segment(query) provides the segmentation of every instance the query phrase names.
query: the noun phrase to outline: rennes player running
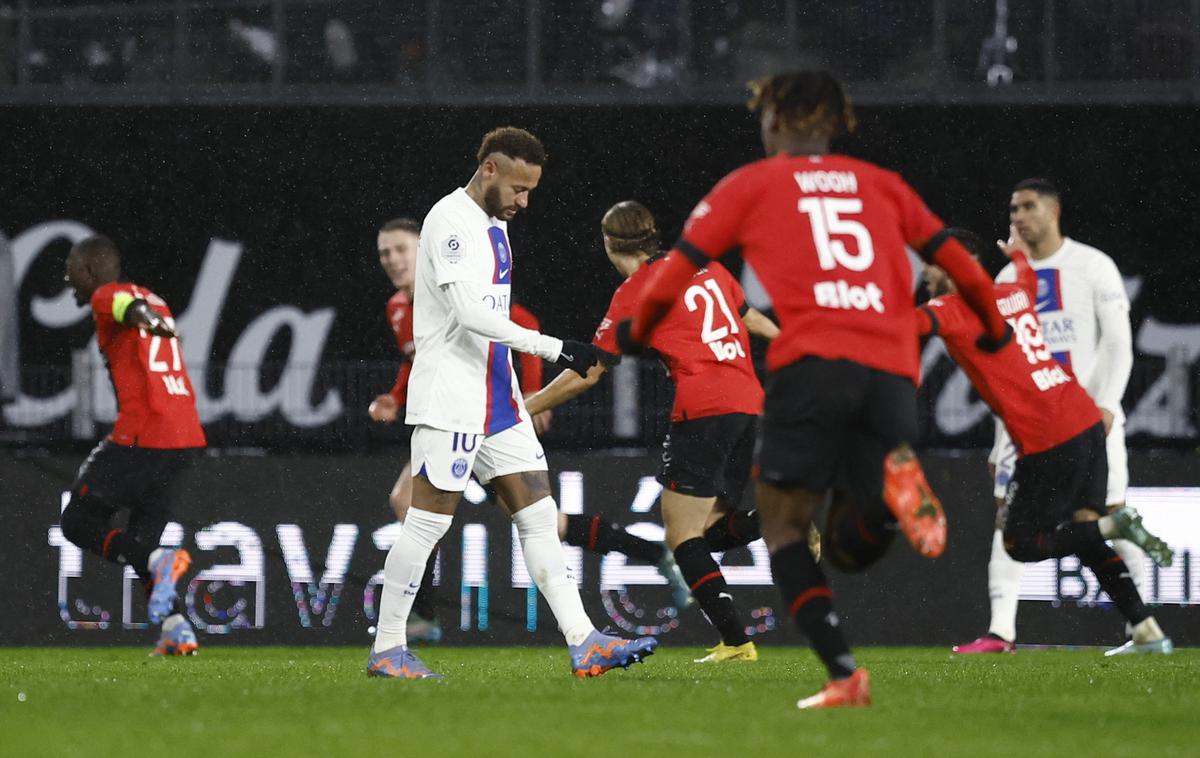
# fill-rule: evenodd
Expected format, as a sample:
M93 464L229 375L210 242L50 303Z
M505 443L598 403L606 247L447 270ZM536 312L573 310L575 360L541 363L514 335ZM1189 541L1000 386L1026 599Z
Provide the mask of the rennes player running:
M183 361L171 313L164 300L145 287L121 280L120 253L111 239L95 235L76 244L67 256L65 278L79 305L90 304L95 324L98 346L105 358L118 401L118 416L110 434L95 447L79 470L60 520L63 534L70 542L111 562L132 567L147 587L149 620L162 628L155 655L190 655L197 650L197 640L176 593L176 583L191 564L187 551L158 547L161 534L170 517L171 485L190 459L191 450L207 444L196 410L193 389ZM128 521L124 529L113 526L117 511L128 509Z
M1110 539L1126 539L1144 549L1159 566L1169 566L1173 557L1168 546L1141 526L1141 516L1128 506L1106 514L1107 462L1105 435L1099 409L1071 372L1055 360L1043 336L1035 307L1038 282L1014 231L1008 243L998 243L1011 258L1017 282L994 285L994 302L1013 330L1015 339L994 354L982 351L973 343L981 325L941 268L928 264L924 274L932 299L918 310L918 334L941 336L952 358L961 366L980 395L1004 423L1016 447L1018 458L1005 496L1004 548L1013 559L1029 563L1074 554L1096 575L1100 585L1132 627L1132 641L1106 654L1134 652L1170 653L1173 646L1145 606L1122 558L1105 542Z
M991 349L1009 339L1008 328L991 299L991 281L901 177L868 162L829 153L830 141L855 125L852 109L838 82L824 71L778 75L754 83L750 109L759 113L766 158L736 170L720 181L693 211L676 246L656 268L636 318L618 326L622 346L628 353L646 345L697 269L738 246L772 298L782 332L768 350L769 377L757 448L757 505L775 579L790 616L805 633L828 670L830 681L820 693L797 703L802 708L866 705L870 702L868 674L857 667L833 608L830 587L805 543L814 515L831 489L834 496L825 533L825 554L841 569L859 570L881 557L898 523L918 552L934 558L945 548L945 517L907 443L916 436L915 386L919 365L907 245L948 271L982 321L980 339Z

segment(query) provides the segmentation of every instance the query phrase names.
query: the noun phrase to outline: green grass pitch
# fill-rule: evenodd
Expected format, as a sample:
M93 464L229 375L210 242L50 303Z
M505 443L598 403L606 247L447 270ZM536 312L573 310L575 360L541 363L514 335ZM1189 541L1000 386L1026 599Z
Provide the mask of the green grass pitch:
M444 681L385 681L364 677L366 648L247 648L212 644L192 659L148 659L144 648L0 649L0 754L5 756L390 755L555 757L560 756L1023 756L1194 756L1200 754L1200 651L1183 650L1170 657L1104 659L1097 651L1037 652L960 658L931 648L861 648L858 660L871 670L875 706L865 709L800 713L793 703L822 685L823 674L807 648L763 647L759 663L698 666L691 662L700 649L666 647L643 664L590 680L575 680L563 648L443 648L424 651L424 660L447 677Z

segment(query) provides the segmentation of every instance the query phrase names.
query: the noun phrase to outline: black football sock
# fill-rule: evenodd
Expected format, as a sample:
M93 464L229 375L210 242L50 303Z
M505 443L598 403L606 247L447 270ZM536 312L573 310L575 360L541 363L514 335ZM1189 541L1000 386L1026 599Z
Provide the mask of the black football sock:
M425 620L437 621L437 607L438 601L437 590L434 584L435 569L439 550L435 546L428 559L418 592L414 599L411 612Z
M1103 541L1077 554L1083 564L1092 570L1102 588L1110 597L1117 608L1131 625L1136 625L1151 615L1130 576L1128 568L1123 559Z
M825 556L838 569L849 572L861 571L874 563L885 554L897 531L895 522L881 501L878 507L864 511L848 505L836 504L830 508L823 537L826 548Z
M682 574L689 586L693 596L708 619L720 634L725 644L735 646L750 642L735 607L725 579L718 566L712 557L709 544L705 538L692 538L678 545L674 551L674 556Z
M786 612L810 642L827 669L831 679L845 679L856 670L856 663L839 627L832 603L832 593L825 577L805 542L790 544L777 551L771 559L774 580L781 593Z
M652 542L633 535L621 528L596 516L587 516L579 514L568 514L566 531L564 541L571 545L582 548L588 551L603 554L614 551L620 552L631 558L645 563L656 564L662 559L665 553L665 547L660 543Z
M150 555L157 546L150 546L144 544L121 529L111 529L102 540L99 552L100 556L106 560L121 564L131 565L140 576L149 577L149 571L148 567Z
M721 552L746 545L759 539L761 535L756 511L734 510L723 516L705 531L704 538L708 543L711 551Z
M1034 562L1049 558L1056 558L1071 555L1078 555L1082 558L1083 553L1093 550L1099 545L1105 545L1105 540L1096 521L1063 522L1052 530L1037 533L1032 535L1005 532L1006 543L1012 543L1009 553L1014 559L1025 562Z
M62 514L60 524L63 534L71 543L108 561L131 566L144 579L149 577L148 563L150 553L157 547L144 544L132 533L111 526L110 514L99 502L88 496L72 496L72 500Z

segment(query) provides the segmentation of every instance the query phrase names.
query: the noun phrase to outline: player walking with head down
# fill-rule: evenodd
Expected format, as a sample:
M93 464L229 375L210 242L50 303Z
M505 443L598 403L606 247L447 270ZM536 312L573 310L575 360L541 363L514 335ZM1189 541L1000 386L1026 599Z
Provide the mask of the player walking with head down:
M617 666L627 666L652 653L657 643L653 638L626 640L599 633L588 619L558 537L558 512L550 493L545 454L537 438L512 369L510 349L534 354L584 375L597 361L597 350L585 343L561 340L515 325L509 318L514 260L506 225L527 203L540 180L546 152L538 139L524 130L506 127L487 133L477 154L478 168L469 183L436 203L424 221L419 248L413 306L415 349L405 420L415 427L412 437L413 497L401 534L387 555L377 634L367 666L370 675L403 678L436 677L407 647L406 621L430 553L448 529L470 473L493 486L512 516L529 573L549 604L570 648L574 674L593 677Z
M386 315L403 359L392 388L374 399L368 409L370 417L377 422L393 423L407 403L408 386L415 350L413 335L412 304L420 223L410 218L396 218L385 223L378 232L377 247L381 266L397 290L387 302ZM670 586L676 604L682 607L690 601L690 594L670 554L661 544L640 538L597 516L559 513L559 536L569 544L602 554L616 550L636 559L655 564ZM443 636L437 612L438 598L433 582L437 560L436 549L430 557L409 617L406 635L409 641L439 642ZM406 462L389 495L389 504L399 521L403 523L412 500L412 463ZM542 388L543 359L535 355L521 352L518 357L518 383L527 395ZM518 326L536 331L541 327L533 313L516 303L511 303L510 318ZM537 433L542 434L550 424L551 410L530 413Z
M993 349L1011 337L995 307L987 275L900 177L867 162L828 153L831 140L855 125L851 108L838 82L825 72L799 72L754 82L751 109L760 112L765 158L726 175L692 212L679 243L656 268L636 319L618 326L618 336L626 352L647 344L699 267L739 245L772 299L782 331L769 348L766 393L756 452L758 471L757 506L776 581L787 611L811 642L831 677L822 692L798 702L801 709L869 704L868 673L856 666L833 607L829 585L806 543L812 520L830 489L834 496L824 534L824 554L841 569L859 570L882 555L898 523L917 551L933 558L945 548L945 519L907 443L916 436L915 383L919 372L911 271L905 251L906 244L948 271L983 321L982 340Z
M671 428L666 439L658 481L663 485L662 512L667 544L707 618L719 630L722 641L698 662L757 661L756 647L747 635L723 576L711 553L754 542L760 536L756 516L736 509L749 478L757 417L761 409L763 393L750 358L749 332L772 340L779 332L770 320L747 305L739 283L715 261L696 273L683 298L675 303L649 343L666 365L676 389ZM658 231L651 212L638 202L624 201L609 208L601 223L605 251L611 263L626 279L614 294L609 308L592 342L615 362L619 352L612 326L636 313L640 294L661 257ZM526 402L531 413L551 408L577 396L598 382L606 367L601 363L583 377L566 371Z
M927 265L925 276L932 299L918 310L918 334L941 336L951 356L962 367L981 396L1005 424L1018 455L1005 500L1007 515L1003 532L1003 547L1014 560L1029 562L1075 554L1095 574L1101 586L1132 627L1132 642L1107 654L1134 652L1171 654L1173 646L1145 606L1121 557L1105 542L1109 539L1127 539L1147 551L1158 565L1169 566L1173 556L1165 543L1145 530L1136 511L1122 507L1107 515L1105 505L1108 476L1104 424L1097 406L1070 372L1056 360L1040 326L1035 308L1039 288L1038 277L1027 261L1015 227L1009 242L1000 246L1011 259L1014 283L995 284L994 297L998 309L1012 327L1016 338L996 353L984 353L973 344L981 322L955 293L954 285L937 266Z
M197 640L176 592L176 583L191 563L187 551L158 547L162 532L170 518L171 485L188 461L192 450L207 444L196 410L193 390L182 357L172 315L164 300L145 287L121 280L120 253L111 239L94 235L74 245L67 257L65 278L80 305L90 304L99 348L104 356L117 397L118 416L110 434L95 447L80 469L61 517L61 532L74 544L114 563L131 566L146 585L150 623L163 625L155 655L187 655L196 652ZM124 530L112 524L116 512L128 508L129 517Z

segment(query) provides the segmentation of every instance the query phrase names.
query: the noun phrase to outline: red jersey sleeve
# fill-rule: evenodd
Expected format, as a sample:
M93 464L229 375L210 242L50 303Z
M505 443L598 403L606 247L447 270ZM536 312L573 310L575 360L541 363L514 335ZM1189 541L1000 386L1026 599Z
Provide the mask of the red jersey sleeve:
M592 343L598 348L614 356L620 355L620 351L616 337L616 325L621 321L633 317L637 310L636 294L630 289L628 279L615 292L605 315L596 329Z
M934 235L945 227L945 223L930 210L918 194L898 174L889 174L893 179L890 189L900 213L901 231L906 243L911 247L918 250Z
M964 334L974 339L979 329L977 319L960 296L949 295L933 299L918 309L918 329L921 336L932 335L951 337ZM920 321L928 321L928 330L921 331Z
M533 354L518 352L519 372L519 382L524 392L529 393L540 389L543 385L543 373L544 365L541 358ZM521 306L513 303L510 310L510 318L515 324L531 330L540 331L540 322L532 312Z
M407 397L407 390L412 367L410 362L406 361L401 364L395 381L389 393L396 401L399 406L405 406Z
M1032 302L1036 302L1037 288L1037 276L1035 270L1031 267L1025 254L1021 251L1017 251L1010 257L1016 273L1016 283L1030 298Z
M692 211L685 223L682 236L676 246L695 261L700 257L697 253L712 259L719 258L737 245L740 237L740 227L753 202L755 195L752 183L753 174L743 168L731 173L717 183Z

